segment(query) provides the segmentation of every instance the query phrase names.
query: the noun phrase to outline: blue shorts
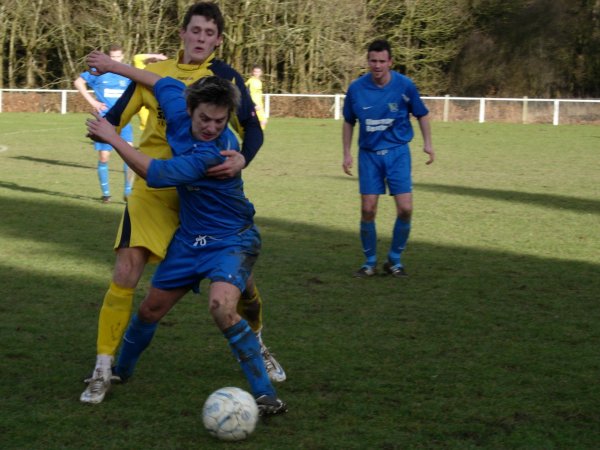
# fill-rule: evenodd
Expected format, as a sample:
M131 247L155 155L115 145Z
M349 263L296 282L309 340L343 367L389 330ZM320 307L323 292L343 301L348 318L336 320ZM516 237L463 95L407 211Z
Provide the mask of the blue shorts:
M412 192L411 165L411 157L408 145L407 144L389 149L375 151L359 150L359 187L360 193L364 195L373 194L380 195L386 193L386 182L388 187L390 195L394 195L408 193Z
M129 124L122 128L120 135L125 141L129 143L133 143L133 127ZM94 142L94 149L97 151L112 151L113 147L108 144L104 143Z
M239 233L220 239L213 238L209 236L199 236L193 241L185 241L177 231L170 244L165 259L160 263L152 279L152 286L164 290L187 287L198 293L200 282L206 278L213 282L218 281L225 282L235 285L240 291L244 290L249 276L260 252L261 244L260 234L256 226L252 226Z

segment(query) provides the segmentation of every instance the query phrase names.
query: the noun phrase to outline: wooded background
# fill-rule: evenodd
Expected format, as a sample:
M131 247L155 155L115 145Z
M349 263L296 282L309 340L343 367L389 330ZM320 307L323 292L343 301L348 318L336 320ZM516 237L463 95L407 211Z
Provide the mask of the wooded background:
M375 38L387 38L393 45L395 68L415 80L423 95L586 98L600 97L600 0L217 0L226 18L225 41L219 52L221 57L246 77L254 63L264 67L264 91L271 93L343 93L351 80L365 71L367 44ZM72 88L72 82L85 67L83 59L92 48L106 49L112 42L122 44L128 56L146 52L161 52L173 56L179 47L178 27L190 1L176 0L2 0L0 10L0 88Z

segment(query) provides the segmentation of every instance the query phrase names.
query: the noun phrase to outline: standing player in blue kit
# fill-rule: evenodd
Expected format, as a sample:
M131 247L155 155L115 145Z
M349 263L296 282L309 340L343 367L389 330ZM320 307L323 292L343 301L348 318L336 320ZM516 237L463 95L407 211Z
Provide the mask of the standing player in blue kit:
M361 210L360 237L366 262L353 274L360 279L376 275L377 255L377 236L375 220L379 195L386 193L386 185L395 201L397 212L390 249L383 267L385 272L395 277L403 277L407 275L400 257L406 246L411 228L412 204L411 157L408 145L414 135L410 119L411 114L417 118L423 139L423 151L429 155L428 165L434 161L435 154L432 146L428 110L422 101L416 86L411 79L392 70L392 56L390 44L384 40L377 40L370 44L367 55L369 72L351 83L345 98L343 113L344 119L342 134L343 146L343 169L347 175L352 175L353 160L351 150L353 132L356 121L360 124L358 144L359 148L359 188L361 196Z
M74 82L75 87L95 111L103 115L113 106L125 91L129 84L130 80L118 74L108 73L101 76L96 76L84 71ZM98 152L98 164L97 169L102 195L102 203L108 203L111 199L108 164L112 147L105 143L95 142L94 147ZM109 52L110 58L118 62L122 62L124 58L122 47L115 45L110 45ZM132 178L128 171L128 167L125 163L123 167L125 176L124 198L129 197L132 187ZM122 128L121 137L132 146L133 143L133 128L129 124ZM88 92L87 85L94 91L95 97Z

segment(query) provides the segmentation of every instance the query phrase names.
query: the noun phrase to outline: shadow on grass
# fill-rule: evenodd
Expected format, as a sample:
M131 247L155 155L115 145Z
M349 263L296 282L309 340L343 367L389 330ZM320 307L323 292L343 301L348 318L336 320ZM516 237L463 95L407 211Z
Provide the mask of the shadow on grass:
M511 202L515 202L550 208L565 210L569 210L594 214L600 214L600 201L552 194L546 194L532 193L509 190L488 189L428 183L415 183L416 189L455 195L477 197Z
M588 436L598 436L597 391L587 389L598 373L597 349L600 344L599 265L494 251L411 241L405 258L411 275L406 281L380 276L362 281L349 276L362 259L355 233L261 216L256 217L263 236L263 252L255 271L265 302L265 337L287 369L289 380L279 390L290 403L291 419L278 422L288 439L283 446L309 447L315 435L322 436L324 448L350 448L359 441L373 448L388 448L390 442L421 443L450 440L480 446L529 427L530 434L562 433L564 444L578 442L579 425L562 419L577 414L578 422L588 426ZM86 419L97 412L75 406L82 385L76 382L92 365L98 308L108 280L44 270L45 265L60 267L63 257L74 256L111 267L111 247L120 212L71 201L19 200L0 196L0 234L4 240L16 238L32 242L23 252L32 254L32 269L14 266L9 256L0 260L0 311L5 319L0 327L0 370L10 383L2 383L0 391L7 414L16 423L28 414L44 418L45 427L28 426L25 431L31 449L64 440L70 429L79 431L79 446L94 446L96 424ZM168 318L173 327L164 328L145 356L138 382L114 395L128 400L127 392L145 392L129 405L119 402L120 414L152 434L154 425L172 419L165 404L158 408L155 400L177 385L169 401L177 403L179 389L189 388L179 381L189 370L199 374L189 384L204 393L215 379L242 382L221 339L215 347L214 358L225 357L227 367L213 361L211 345L186 306L178 306ZM337 422L351 420L361 424L361 437L348 435ZM57 255L47 260L35 252L37 244L54 243ZM129 430L125 428L106 438L107 448L116 448ZM153 410L154 421L141 425L137 419L144 410ZM48 382L55 387L50 391L33 389ZM190 439L185 430L168 438ZM517 424L508 419L516 416L528 419ZM200 315L209 316L203 303ZM211 336L216 336L214 326L209 324ZM380 252L390 243L382 240ZM542 201L528 195L520 198Z
M9 157L12 159L44 164L62 166L67 167L78 168L88 170L96 170L96 165L87 165L65 161L33 157L25 156L18 156L14 157ZM112 164L118 164L117 168L109 168L109 172L123 172L122 168L123 164L122 160L118 159L118 154L116 162L112 162Z
M93 200L97 201L98 197L85 196L83 195L70 194L63 192L53 191L26 186L20 185L16 183L10 182L6 182L0 181L0 188L22 192L27 193L39 194L81 200L81 199L88 200ZM2 201L0 198L0 202Z

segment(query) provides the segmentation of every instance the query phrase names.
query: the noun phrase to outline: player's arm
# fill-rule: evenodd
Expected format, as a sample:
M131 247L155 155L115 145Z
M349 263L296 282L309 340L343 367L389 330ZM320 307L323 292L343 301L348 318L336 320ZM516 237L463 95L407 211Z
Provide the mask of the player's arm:
M344 171L347 175L352 176L353 158L351 153L351 149L354 129L357 119L353 109L353 100L354 84L351 84L346 93L343 108L343 116L344 120L342 128L343 163L342 166Z
M428 154L429 158L426 164L428 165L434 162L435 158L435 153L432 144L430 120L429 122L428 114L417 118L422 136L424 145L423 148L424 152Z
M351 146L354 128L354 125L344 120L342 130L343 157L343 170L347 175L352 176L353 158L351 152Z
M80 76L73 82L75 87L89 104L90 104L95 111L100 112L104 111L107 108L105 104L95 99L95 97L90 94L87 89L87 84L85 80Z
M159 81L162 77L154 73L112 60L108 55L98 51L93 51L87 56L86 61L91 69L90 73L95 74L101 74L109 72L115 73L126 77L131 80L151 88Z
M232 121L232 126L243 140L242 145L241 152L237 152L232 150L220 152L227 158L225 162L209 169L206 175L217 178L229 178L237 175L243 168L247 167L258 152L263 143L264 139L263 131L257 118L252 100L241 76L236 73L235 80L235 84L241 92L241 102L236 115Z
M146 155L138 151L119 136L113 125L108 122L105 118L101 117L98 113L93 112L95 119L88 119L86 123L88 130L88 136L97 141L108 143L113 147L132 170L141 177L145 179L147 175L150 164L153 159Z
M134 55L133 61L135 67L142 69L148 64L168 59L168 57L161 53L147 53L143 54L138 54Z

